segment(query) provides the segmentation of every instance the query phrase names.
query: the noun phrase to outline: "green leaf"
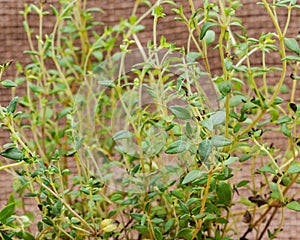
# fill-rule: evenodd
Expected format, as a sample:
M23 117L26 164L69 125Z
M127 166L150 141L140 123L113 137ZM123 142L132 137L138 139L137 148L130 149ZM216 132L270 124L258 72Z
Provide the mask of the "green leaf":
M207 32L209 29L210 28L214 26L216 26L216 24L210 22L206 22L202 25L204 26L201 28L200 36L200 40L202 40L205 36Z
M246 185L251 181L248 180L243 180L241 181L237 184L236 185L237 188L242 187Z
M203 214L199 214L195 215L195 217L197 220L200 219L205 219L203 218L207 216L207 213L201 213Z
M160 5L159 5L155 7L153 12L152 15L158 18L160 17L164 17L165 15L163 11L164 11L163 7Z
M273 169L269 166L265 166L263 167L258 169L258 170L260 173L267 172L271 173L275 175L276 175L276 173L274 169Z
M53 206L52 210L52 214L55 216L60 216L61 214L63 205L61 200L58 200Z
M54 224L49 218L45 217L42 219L42 222L50 226L54 226ZM71 220L73 224L73 219L77 219L75 218L73 216Z
M9 113L13 113L15 112L18 101L18 97L14 97L11 101L7 107L7 112Z
M281 183L285 186L288 186L291 182L292 181L290 177L284 176L282 179Z
M132 33L136 33L140 32L145 29L145 26L141 25L134 25L132 28Z
M232 198L232 192L230 184L226 182L222 181L217 185L216 192L219 199L221 203L225 204L227 207L230 203Z
M232 96L230 99L230 107L235 107L242 103L244 100L246 103L247 99L245 96L241 95L234 95L236 96Z
M172 217L170 220L169 218L165 225L164 229L164 233L167 233L172 227L175 221Z
M34 240L35 238L34 237L30 232L26 231L22 231L22 239L27 240Z
M171 195L172 195L179 199L183 199L185 196L183 192L181 191L183 190L176 189L172 191L171 190Z
M136 204L137 200L137 198L135 197L131 198L128 198L124 200L119 204L123 205L129 205Z
M3 157L17 161L19 161L23 160L24 156L23 152L17 148L9 148L7 149L6 149L0 153L1 156Z
M126 130L122 130L118 132L113 136L112 140L113 139L115 141L119 140L124 139L130 138L134 136L134 134Z
M292 119L288 116L282 116L282 117L278 119L276 123L279 124L281 124L291 122Z
M285 37L284 42L287 48L298 55L300 54L300 50L299 45L296 39L292 38L286 38Z
M280 88L280 93L285 94L287 94L289 91L289 86L285 84L282 84ZM294 80L294 76L292 76L293 78Z
M179 205L181 209L184 213L189 213L189 211L187 207L183 202L184 201L178 200Z
M272 191L271 197L274 198L280 199L280 196L278 184L275 182L270 182L269 187L270 185L271 193Z
M237 157L229 157L228 159L224 161L224 164L227 165L231 164L239 160L239 158Z
M93 8L88 8L87 11L89 13L96 12L103 13L104 12L101 8L95 7L91 7Z
M26 50L22 53L34 55L39 55L39 52L37 51L32 51ZM34 64L29 65L32 67L37 66ZM28 66L27 67L28 69Z
M281 0L283 1L278 0L277 2L273 4L274 3L270 4L270 6L285 7L290 3L294 1L290 0Z
M102 85L106 87L113 88L115 87L115 86L114 82L109 80L102 80L97 82L99 83L97 84Z
M4 225L5 224L7 219L13 215L15 208L15 203L11 203L9 204L3 208L0 212L0 223L1 221Z
M281 196L279 192L277 191L273 192L273 190L270 195L270 196L272 199L276 199L280 200L281 198Z
M256 206L256 204L245 198L241 197L239 201L240 203L246 206Z
M10 80L5 80L1 82L1 85L8 88L16 87L17 85L17 84Z
M224 96L230 93L231 91L232 85L231 81L223 81L219 83L218 86L220 93Z
M236 123L236 124L233 129L234 133L236 133L240 130L241 126L241 124L240 123Z
M190 63L195 62L198 58L202 56L202 54L198 52L191 52L187 54L186 58L188 63Z
M192 136L192 128L189 122L187 122L186 125L186 132L188 136Z
M59 13L56 8L52 5L50 5L50 7L54 15L54 16L58 17L59 15Z
M76 32L76 30L77 30L75 26L63 26L61 29L61 30L63 33L67 33L71 34Z
M226 118L226 114L225 111L218 111L214 113L211 117L212 122L214 126L221 124L223 124L224 123Z
M212 135L211 141L213 146L217 147L221 147L226 146L232 144L232 141L231 140L226 138L223 136L218 135L214 135L213 137Z
M163 236L159 228L157 227L155 227L154 230L155 239L160 240L164 239L163 238Z
M174 1L170 0L165 0L164 3L169 4L173 6L177 6L177 5Z
M207 130L211 131L209 132L213 131L213 122L211 118L207 118L205 119L202 121L201 121L200 125L206 128L207 128Z
M231 70L233 65L232 61L228 60L230 59L225 59L224 62L226 70L229 71Z
M212 30L208 30L204 38L206 43L206 45L212 44L215 40L215 32Z
M143 214L137 213L130 213L130 214L136 221L140 222L143 216Z
M30 6L33 10L34 11L39 15L43 14L42 13L42 10L40 8L33 4L30 5Z
M284 102L284 99L280 98L281 97L276 97L274 100L272 105L278 105Z
M152 221L152 223L157 224L159 224L165 222L163 219L157 218L153 218Z
M43 93L44 90L40 87L32 83L29 83L29 87L31 90L32 91L35 93Z
M282 61L286 60L290 60L299 62L300 61L300 57L296 56L289 55L287 56L286 57L281 59Z
M287 208L295 211L300 211L300 205L297 201L293 201L291 202L286 205Z
M281 125L281 130L284 135L288 137L291 137L291 131L287 126L285 123Z
M174 115L179 119L183 120L187 120L191 119L191 116L189 112L186 108L179 106L171 106L170 109L173 115Z
M206 161L211 153L212 151L212 143L210 139L205 139L198 145L198 149L200 156L201 161Z
M71 107L67 107L65 108L59 113L58 118L61 118L72 112L73 109Z
M141 224L142 226L145 225L145 221L146 223L148 216L147 218L147 214L143 214L142 218L141 219Z
M242 162L244 162L251 158L252 158L252 154L243 154L240 159L239 161Z
M187 184L194 181L194 180L198 179L204 175L206 173L203 171L197 170L193 170L191 171L187 174L182 182L182 184Z
M247 102L245 103L244 103L242 107L241 112L243 114L249 110L255 108L259 107L255 104L251 102Z
M182 140L178 140L174 142L169 145L165 151L168 154L175 154L183 152L188 149L189 145L190 144Z
M289 174L299 173L300 171L300 166L295 164L294 164L292 165L291 165L287 171L288 175Z
M176 239L180 239L191 240L193 235L193 230L189 228L185 228L181 229L178 233L176 237Z

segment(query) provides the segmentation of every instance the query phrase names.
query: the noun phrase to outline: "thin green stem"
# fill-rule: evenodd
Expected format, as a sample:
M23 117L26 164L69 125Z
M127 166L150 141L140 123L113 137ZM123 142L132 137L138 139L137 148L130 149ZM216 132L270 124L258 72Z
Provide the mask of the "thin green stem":
M276 161L270 153L265 147L265 146L260 144L253 136L252 138L251 138L254 143L261 148L259 149L263 151L269 156L269 157L275 167L278 172L278 173L282 174L281 168L278 165Z
M281 30L278 22L269 5L266 0L262 0L263 4L265 7L276 29L277 35L279 40L280 50L280 55L281 59L285 58L286 54L285 52L284 35ZM281 76L279 82L276 87L275 91L272 96L268 103L269 107L273 103L275 99L278 95L281 87L284 81L286 73L287 67L287 62L288 61L284 60L282 62L282 67Z
M205 209L205 205L207 200L208 195L210 186L213 173L213 168L209 171L208 176L208 177L204 193L202 200L201 207L199 214L203 214ZM196 239L198 233L201 229L203 223L203 219L201 217L196 224L196 229L194 231L193 235L191 239Z
M5 170L11 168L18 167L24 164L25 163L27 163L25 161L21 161L16 163L15 163L2 166L0 166L0 171L3 170Z
M293 79L292 88L290 102L294 102L295 100L295 95L297 87L297 84L298 82L294 80ZM300 63L298 62L297 62L294 70L293 73L295 76L298 72L298 71Z
M262 78L263 82L263 85L265 97L267 99L269 99L269 97L267 85L266 79L267 75L268 74L264 71L263 74ZM262 65L264 70L267 68L266 67L266 60L265 62L266 58L265 51L262 51Z
M291 13L292 9L291 2L290 3L287 9L288 9L287 18L284 29L283 34L283 36L285 36L289 27L291 17Z

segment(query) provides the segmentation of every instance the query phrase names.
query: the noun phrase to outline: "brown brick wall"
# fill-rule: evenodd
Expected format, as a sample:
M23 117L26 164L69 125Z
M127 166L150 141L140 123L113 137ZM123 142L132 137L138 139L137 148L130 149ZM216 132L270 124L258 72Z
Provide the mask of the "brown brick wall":
M1 63L9 59L13 59L22 63L27 63L30 59L22 52L28 48L26 40L26 36L23 30L22 17L18 12L23 9L23 3L39 2L36 0L0 0L0 61ZM238 10L237 15L241 17L250 37L254 37L258 38L262 32L268 32L273 31L273 25L262 6L255 4L257 0L242 0L243 7ZM104 9L106 13L97 15L97 21L102 21L109 25L116 23L121 17L125 18L129 16L134 0L121 1L115 0L89 0L88 3L92 6L96 6ZM158 29L160 35L166 36L167 40L171 42L176 42L178 46L185 45L187 36L185 27L179 22L172 21L174 14L169 7L166 11L167 17L160 20ZM287 220L284 226L285 231L280 235L279 239L298 239L296 234L299 228L296 220L300 220L300 215L295 212L287 211L286 216ZM5 204L7 195L9 194L11 187L11 176L4 172L0 172L0 208ZM298 34L299 24L300 10L294 12L291 21L291 27L289 33L289 37L294 37ZM152 35L152 19L148 18L142 23L147 27L141 39L144 45ZM10 98L10 92L0 86L0 105L6 105ZM217 58L217 50L209 52L210 59L214 62L213 67L213 73L217 73L219 69L220 65ZM2 79L10 79L14 78L15 68L13 65L4 75ZM270 141L274 141L279 145L283 144L281 136L270 136ZM54 24L50 19L45 26L44 32L50 31ZM275 57L270 55L267 61L271 64L278 61L278 56ZM261 62L259 53L253 57L258 64ZM187 6L188 1L184 0L175 0L179 4L183 4ZM0 142L7 136L0 129ZM275 84L278 78L276 75L268 80ZM284 11L279 15L282 19L286 18ZM23 94L22 86L18 91L18 94ZM147 8L141 8L138 13L142 13ZM55 4L55 0L48 0L48 3ZM37 21L34 21L34 16L32 16L33 24L37 25Z

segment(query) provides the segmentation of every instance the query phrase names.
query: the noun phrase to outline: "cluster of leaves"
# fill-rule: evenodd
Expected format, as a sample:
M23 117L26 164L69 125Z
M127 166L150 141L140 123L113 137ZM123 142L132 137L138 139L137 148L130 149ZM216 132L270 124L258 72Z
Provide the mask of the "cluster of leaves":
M13 89L19 85L26 84L27 94L22 97L14 97L7 107L0 107L1 127L10 133L11 141L1 147L2 164L0 170L10 171L14 177L14 192L10 195L7 205L0 212L0 237L4 239L87 239L91 238L106 239L224 239L245 239L253 231L253 239L261 239L268 233L269 238L274 238L282 229L285 209L300 211L300 205L296 200L296 194L289 191L291 187L299 183L300 167L296 160L299 154L297 125L300 117L300 108L295 97L300 59L299 37L287 37L291 12L300 8L294 1L261 2L274 25L275 32L261 35L258 39L247 37L247 31L235 14L241 4L237 1L205 1L200 9L195 9L193 0L189 1L189 10L177 5L172 1L158 1L154 4L137 0L129 19L123 19L117 26L105 27L99 35L101 22L95 21L95 14L101 13L102 9L88 8L86 1L69 1L59 0L60 8L49 5L56 23L50 35L43 34L43 23L50 13L46 10L48 5L42 0L39 6L27 4L22 14L30 48L27 52L33 62L25 67L17 64L20 75L15 81L7 80L1 81L2 86ZM178 21L188 27L187 48L182 48L170 43L162 36L158 41L156 29L160 19L166 16L164 9L165 4L171 5ZM146 52L141 46L139 34L144 28L140 22L151 13L153 18L153 39L148 41ZM285 137L286 149L277 149L268 143L265 135L270 130ZM213 74L208 55L212 48L219 50L221 74ZM24 197L30 197L40 212L34 214L24 211ZM30 27L29 14L38 15L41 25L36 36ZM277 8L286 8L288 18L282 29L276 14ZM280 67L267 66L268 53L280 56ZM276 229L271 229L270 224L280 209L282 219ZM261 55L262 66L251 66L253 52ZM292 69L292 83L289 88L284 83L288 69ZM273 72L280 76L275 87L268 81ZM278 95L290 88L290 98L288 103ZM148 10L138 17L137 10L140 5L148 5ZM240 168L245 172L247 167L251 179L238 175ZM1 74L11 63L5 63L0 68ZM134 64L127 66L128 58L135 59ZM233 212L236 204L243 211Z

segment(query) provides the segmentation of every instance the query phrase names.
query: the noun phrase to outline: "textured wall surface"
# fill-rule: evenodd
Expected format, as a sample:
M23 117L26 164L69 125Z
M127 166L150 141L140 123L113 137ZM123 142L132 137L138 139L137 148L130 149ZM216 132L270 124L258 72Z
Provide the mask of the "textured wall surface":
M23 19L19 12L23 9L24 3L39 2L36 0L0 0L0 62L2 63L9 59L13 59L24 64L29 61L28 57L22 52L28 48L25 34L22 23ZM248 32L248 36L258 38L262 32L268 32L273 31L273 25L263 7L256 4L256 0L242 0L244 6L238 10L237 14L242 20ZM88 3L92 6L96 6L104 9L106 13L99 15L98 21L102 21L109 25L112 25L119 20L121 16L125 18L129 16L134 0L123 1L115 0L89 0ZM174 18L174 14L168 9L166 18L162 19L158 27L159 35L164 35L171 42L176 42L178 46L186 44L187 33L186 29L180 22L170 21ZM296 234L300 228L297 223L300 219L300 215L295 212L287 211L286 216L287 220L284 226L285 231L280 235L279 239L299 239ZM0 208L5 204L7 195L11 192L11 176L4 172L0 172ZM300 9L291 17L291 27L287 37L294 37L298 34L299 26ZM142 23L147 27L141 40L144 45L152 35L152 19L148 18ZM9 102L10 96L10 92L0 86L0 101L1 105L5 105ZM216 57L217 51L210 51L210 57L214 62L213 73L218 71L220 65ZM15 66L13 66L4 74L3 79L13 79L15 72ZM283 144L282 139L278 136L270 136L270 141L279 145ZM50 20L46 23L44 31L51 31L54 23ZM278 56L274 57L268 56L268 63L278 62ZM7 136L6 133L0 130L0 137L2 143ZM176 0L175 2L187 5L188 1L182 0ZM254 55L255 62L260 63L260 55ZM278 78L275 76L268 80L275 84ZM285 11L278 15L285 21ZM32 19L33 26L38 26L33 15ZM19 95L25 94L21 87L18 91ZM48 3L55 4L55 0L48 0ZM33 205L27 210L34 209ZM140 13L147 9L140 9ZM247 170L242 173L247 175ZM282 97L287 98L288 94ZM289 80L287 75L287 85Z

